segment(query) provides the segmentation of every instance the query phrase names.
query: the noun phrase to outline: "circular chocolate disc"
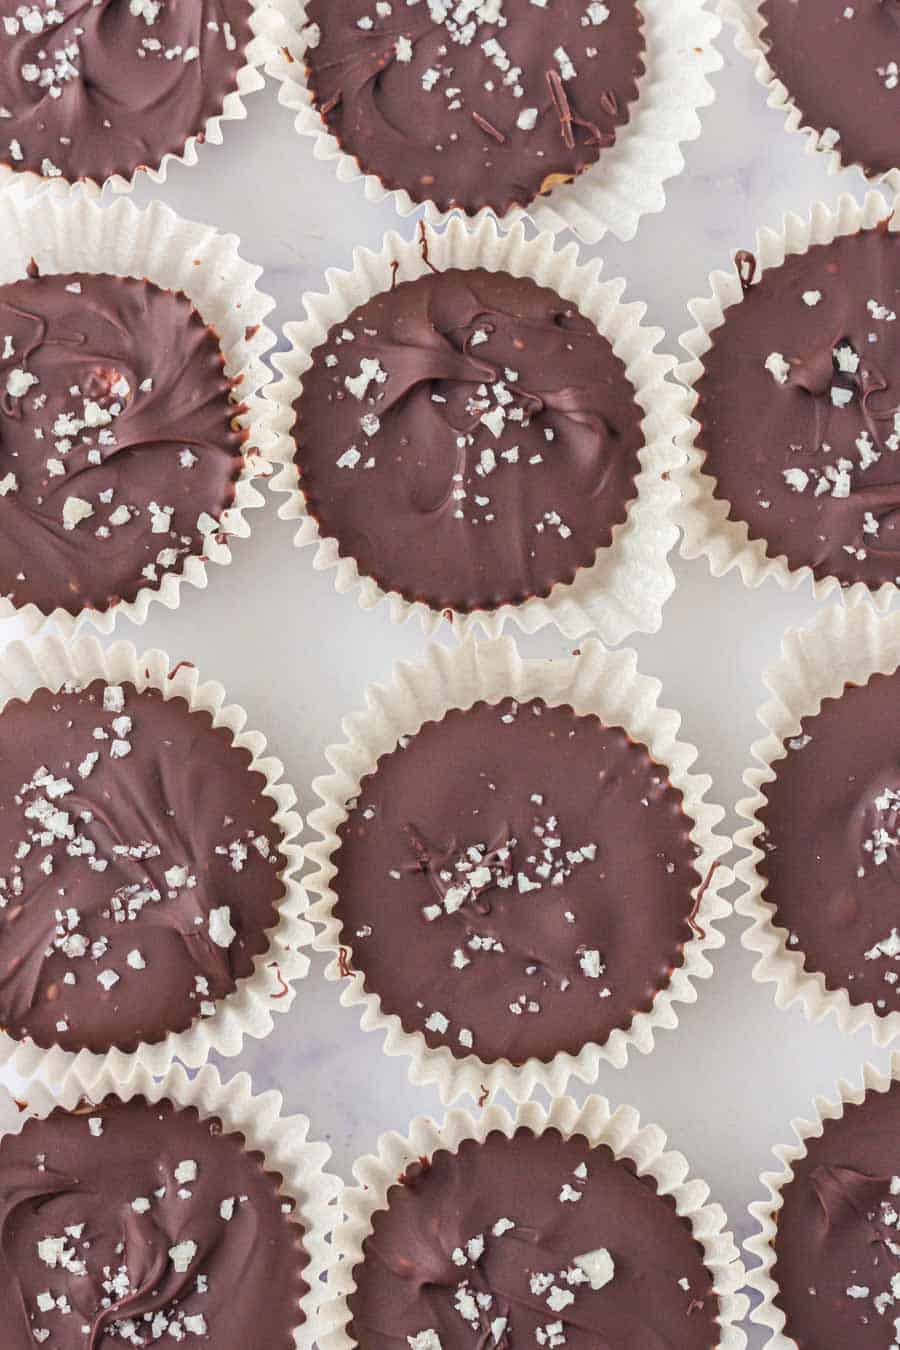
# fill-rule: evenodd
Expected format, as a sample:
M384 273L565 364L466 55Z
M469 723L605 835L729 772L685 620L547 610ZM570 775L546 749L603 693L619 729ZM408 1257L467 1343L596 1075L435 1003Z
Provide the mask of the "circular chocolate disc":
M465 1139L454 1154L443 1150L413 1166L388 1193L387 1207L375 1213L372 1232L363 1245L364 1260L355 1267L349 1333L363 1350L472 1350L473 1345L509 1350L564 1347L568 1350L670 1350L710 1350L719 1344L718 1303L700 1245L670 1196L660 1196L652 1176L638 1176L630 1159L617 1160L605 1144L592 1149L582 1135L564 1140L553 1128L537 1136L523 1127L510 1139L495 1131L483 1143Z
M682 797L643 746L593 716L577 717L570 708L507 701L451 711L378 761L341 828L335 875L336 912L367 990L378 993L383 1013L396 1014L407 1031L423 1033L429 1046L516 1064L607 1040L614 1028L627 1028L638 1011L648 1010L683 958L699 876Z
M453 269L407 282L364 303L317 348L296 406L297 465L308 508L325 536L336 538L342 556L354 558L361 574L414 602L466 612L547 596L556 582L571 582L579 568L589 567L626 517L640 467L643 416L622 363L591 322L552 291L508 274Z
M237 88L237 73L245 62L245 48L251 37L249 0L59 0L43 4L0 0L0 160L15 170L29 170L46 178L93 179L100 184L117 173L128 179L140 167L157 167L168 153L181 154L188 138L203 134L208 120L221 112L226 95Z

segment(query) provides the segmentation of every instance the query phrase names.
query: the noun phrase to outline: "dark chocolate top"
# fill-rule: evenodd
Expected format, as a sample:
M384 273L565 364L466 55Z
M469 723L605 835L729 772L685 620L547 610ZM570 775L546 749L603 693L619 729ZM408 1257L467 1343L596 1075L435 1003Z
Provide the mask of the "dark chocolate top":
M349 1333L364 1350L469 1350L535 1350L711 1350L720 1343L719 1306L700 1246L669 1196L661 1197L651 1176L638 1177L630 1159L617 1160L605 1144L592 1149L584 1136L565 1139L553 1128L537 1136L523 1127L510 1139L495 1131L482 1143L466 1139L454 1155L444 1150L412 1167L388 1193L388 1207L374 1214L373 1231L364 1244L364 1261L355 1267Z
M0 1024L17 1039L28 1035L40 1045L104 1052L113 1045L127 1051L187 1028L195 1018L214 1014L215 1003L252 972L254 957L266 951L284 886L279 876L281 833L273 821L277 808L247 750L234 747L229 729L212 727L210 715L150 689L138 694L132 685L106 686L98 679L77 694L38 690L27 703L12 700L0 715Z
M822 133L827 146L838 150L846 164L857 163L870 173L884 173L900 164L900 4L897 0L798 0L764 0L759 9L765 22L761 38L767 49L769 64L788 90L803 115L803 124Z
M47 177L89 178L101 183L116 173L129 177L140 167L157 167L168 152L180 154L190 136L203 134L208 119L221 112L225 96L237 87L237 73L245 61L245 48L251 37L249 0L51 0L23 3L18 0L0 0L0 163Z
M510 700L447 713L378 761L341 828L333 885L351 964L407 1031L423 1033L430 1047L446 1046L459 1058L473 1052L487 1062L503 1057L516 1064L605 1041L616 1027L627 1028L638 1011L647 1010L683 959L683 946L691 937L692 893L700 881L682 798L643 746L632 742L623 730L538 700L520 705Z
M788 945L805 956L805 969L823 973L828 989L846 988L853 1004L872 1002L880 1014L900 1010L900 917L896 906L900 875L900 763L891 731L900 694L900 674L874 675L864 687L847 687L840 699L826 699L817 715L803 719L801 734L788 740L788 756L775 764L776 778L764 788L769 803L758 813L765 832L760 843L765 855L758 867L767 884L763 899L777 907L773 922L789 931Z
M698 382L699 446L707 453L705 471L717 478L716 495L731 504L730 519L748 523L750 537L765 540L769 556L785 555L792 568L808 565L817 578L836 576L845 586L860 580L872 588L900 577L900 293L900 235L876 228L814 247L763 273L761 280L747 288L743 302L727 310L724 323L712 335L713 347L703 358L705 373ZM745 254L739 260L749 268L754 262Z
M302 1274L307 1264L302 1228L293 1217L294 1202L279 1195L282 1177L266 1172L263 1154L247 1150L241 1134L225 1134L218 1118L200 1119L195 1108L179 1109L166 1100L154 1105L139 1097L126 1104L111 1096L98 1106L86 1105L71 1113L58 1108L46 1119L28 1121L21 1132L0 1142L0 1318L4 1350L111 1350L156 1346L213 1347L217 1350L293 1350L293 1330L305 1320L299 1304L307 1290Z
M776 1260L773 1275L780 1288L775 1301L787 1317L785 1333L810 1350L890 1350L897 1342L900 1301L900 1085L894 1083L886 1094L870 1092L861 1105L847 1105L841 1119L825 1120L823 1136L806 1140L807 1156L791 1164L793 1179L783 1188L783 1206L777 1215Z
M628 120L643 67L642 17L634 0L616 0L608 5L595 0L475 0L394 0L392 5L377 5L371 0L309 0L306 70L315 106L346 152L390 189L405 189L415 201L434 201L442 211L459 207L473 214L486 205L501 214L578 175L595 163Z
M166 572L181 573L188 555L202 555L223 511L232 505L243 462L244 433L232 423L238 411L217 338L183 295L164 291L147 282L102 274L40 275L0 287L0 592L18 606L33 602L46 614L59 606L75 614L88 607L104 611L121 599L131 601L143 587L158 589Z
M319 346L296 407L297 465L308 506L324 535L336 538L341 555L355 558L361 573L409 599L464 612L548 595L555 582L571 582L579 568L593 565L597 550L609 546L614 526L624 521L640 464L642 413L620 360L592 323L554 292L504 273L454 269L402 284L364 303Z

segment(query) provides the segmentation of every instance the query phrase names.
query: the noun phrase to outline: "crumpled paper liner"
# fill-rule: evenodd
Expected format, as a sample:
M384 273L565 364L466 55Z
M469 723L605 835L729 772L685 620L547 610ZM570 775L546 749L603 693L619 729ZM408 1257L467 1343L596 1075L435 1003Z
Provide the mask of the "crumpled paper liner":
M118 642L105 650L94 637L80 639L70 646L51 636L34 647L15 641L0 655L0 710L11 699L27 700L41 686L57 690L69 683L82 687L99 677L113 684L131 682L140 692L148 687L160 690L165 698L182 697L192 709L211 713L214 726L226 726L233 734L234 744L252 753L251 769L266 777L264 792L278 807L273 821L282 833L286 864L278 874L285 887L276 925L269 931L269 948L255 959L253 974L238 983L235 993L217 1002L215 1015L196 1019L188 1029L128 1053L114 1048L101 1055L84 1049L76 1054L59 1048L41 1049L31 1039L18 1040L0 1030L0 1065L10 1064L24 1079L39 1075L54 1083L73 1071L83 1076L105 1072L122 1081L141 1070L157 1076L166 1072L176 1057L193 1069L205 1063L211 1052L231 1057L241 1052L245 1036L261 1039L272 1030L274 1014L290 1009L295 995L294 982L306 976L310 963L303 949L311 944L312 931L304 916L308 899L297 877L303 850L294 842L302 827L293 789L282 781L282 762L265 754L266 740L260 733L245 730L247 715L243 708L227 703L224 688L214 681L201 682L194 665L175 662L159 649L140 654L130 643Z
M852 1004L846 990L827 990L822 973L804 970L804 951L787 945L788 930L775 924L775 906L763 898L764 882L756 867L764 855L757 843L762 827L758 814L766 803L766 786L776 775L778 763L787 753L785 742L799 733L802 718L818 713L822 699L840 697L847 683L864 685L875 672L892 673L900 664L900 612L881 618L869 604L825 609L808 627L788 631L783 640L781 655L764 673L763 681L773 697L757 714L767 733L751 747L757 767L748 768L743 778L750 795L737 804L737 814L749 823L736 833L735 841L745 853L733 870L745 889L735 904L736 911L753 921L742 935L743 945L760 956L752 975L758 983L775 983L775 1004L784 1009L799 1001L807 1018L815 1023L832 1014L842 1032L850 1034L867 1025L877 1046L884 1047L900 1032L900 1011L879 1016L872 1003Z
M393 622L400 623L414 613L430 634L448 617L461 638L477 628L496 637L508 618L528 633L554 622L571 639L595 630L611 646L635 631L658 631L662 608L676 585L667 557L678 536L673 516L679 493L669 476L685 455L674 447L674 437L687 425L685 393L667 379L675 361L654 351L664 330L642 326L646 305L622 302L624 280L600 281L601 262L580 265L574 243L556 252L549 234L529 241L521 224L503 232L487 217L473 229L456 216L441 231L424 227L421 238L409 241L389 232L379 253L356 249L352 271L328 271L328 293L305 295L306 321L285 326L290 349L272 358L282 377L265 391L265 399L273 405L272 490L287 496L278 514L297 523L296 546L316 545L315 569L335 568L335 589L341 593L357 589L359 606L368 610L387 597ZM430 262L439 270L482 267L529 278L556 291L595 324L621 358L644 415L640 468L626 520L614 529L610 546L597 551L594 564L579 570L571 584L557 584L547 597L464 614L409 602L396 592L386 593L372 577L361 577L354 559L339 556L336 538L322 536L314 518L308 514L294 463L294 406L315 348L325 341L328 331L367 299L392 287L395 262L401 282L426 274L421 241L426 238Z
M706 0L640 0L645 44L645 69L627 126L618 129L615 145L603 150L597 163L570 183L554 188L548 197L537 197L526 210L515 208L502 217L505 224L527 217L540 229L555 234L571 228L585 243L596 244L610 231L622 241L634 238L642 215L663 211L666 201L664 184L685 168L681 145L700 135L699 110L713 104L715 96L708 77L723 65L714 43L721 29L720 20L706 9ZM281 23L269 31L274 47L264 69L280 83L279 100L296 114L296 131L313 140L317 159L334 162L338 178L345 182L363 178L367 200L377 203L391 197L398 214L405 217L422 209L404 190L387 190L375 173L363 173L355 157L344 152L313 106L305 75L305 0L269 0ZM431 202L425 209L428 220L439 220L443 216ZM470 219L479 221L494 214L485 208Z
M363 1243L371 1231L373 1214L387 1207L387 1192L411 1163L442 1150L456 1151L465 1139L483 1140L497 1130L509 1137L524 1126L539 1134L553 1127L565 1137L584 1136L594 1148L605 1143L617 1158L628 1157L637 1164L638 1175L652 1175L660 1194L674 1196L677 1215L687 1219L704 1252L704 1262L712 1277L720 1303L718 1350L741 1350L747 1344L744 1332L736 1325L746 1314L748 1301L741 1291L745 1274L731 1233L724 1229L728 1219L720 1205L708 1203L709 1187L702 1181L688 1178L688 1161L679 1153L666 1150L666 1135L657 1125L641 1125L638 1111L627 1105L612 1111L606 1099L592 1095L581 1108L570 1096L553 1101L548 1110L533 1100L518 1108L514 1116L495 1104L475 1118L461 1108L451 1111L441 1125L427 1117L415 1118L405 1139L395 1132L382 1135L375 1154L360 1159L353 1167L359 1186L344 1191L341 1220L334 1233L332 1258L327 1273L327 1294L321 1310L320 1350L354 1350L358 1343L346 1332L350 1317L348 1299L355 1287L352 1272L363 1259Z
M215 1067L207 1066L191 1079L181 1066L170 1066L162 1079L155 1078L145 1065L132 1063L121 1077L108 1066L75 1065L54 1096L43 1083L32 1081L24 1091L17 1122L8 1133L18 1133L29 1117L46 1117L57 1105L71 1110L85 1100L97 1103L112 1093L126 1102L139 1095L154 1103L166 1098L179 1108L195 1107L202 1118L217 1117L228 1131L242 1134L249 1150L263 1153L267 1171L281 1176L280 1194L294 1201L304 1232L304 1247L309 1259L303 1277L310 1288L299 1304L305 1321L294 1330L295 1350L313 1350L317 1343L318 1313L322 1289L321 1280L330 1258L329 1238L337 1215L336 1200L342 1188L339 1179L323 1170L331 1155L329 1146L308 1139L309 1121L305 1115L281 1116L282 1094L274 1090L253 1096L251 1078L243 1072L223 1083ZM9 1111L2 1111L0 1119L7 1120Z
M700 444L701 428L696 418L690 417L687 430L677 436L682 461L673 476L681 491L681 501L676 513L682 530L681 555L690 560L704 555L715 578L737 567L745 585L753 589L772 577L784 591L794 590L808 580L813 598L821 601L836 590L851 604L871 598L879 609L887 608L898 587L889 581L873 593L862 581L844 588L835 576L815 580L810 566L792 567L785 555L770 556L764 539L751 539L745 522L728 519L729 503L714 496L716 478L705 469L706 453ZM900 232L900 215L879 193L869 192L862 205L849 195L842 195L836 211L817 201L805 218L792 213L786 214L781 231L760 228L756 239L757 281L763 271L780 266L787 256L805 253L811 246L830 243L837 237L854 234L890 218L890 231ZM743 300L743 290L736 266L729 272L716 271L710 274L711 295L691 301L687 307L697 326L680 337L680 344L690 357L677 368L676 377L689 389L689 414L697 408L696 384L704 372L703 357L713 345L714 331L726 321L726 311Z
M768 50L762 39L765 22L760 9L762 0L719 0L718 13L734 27L734 46L752 64L757 81L767 90L769 106L785 114L785 130L791 133L801 133L806 137L806 152L824 157L828 173L833 175L846 167L855 167L873 183L881 183L888 192L900 192L900 165L885 174L870 173L855 161L844 163L839 143L833 148L827 139L823 141L821 130L812 127L806 122L790 91L776 75L768 60ZM851 35L848 39L848 56L851 61L853 44Z
M132 601L119 603L101 611L88 608L76 616L59 607L47 616L33 603L16 610L9 600L0 597L0 619L19 613L31 633L53 620L58 631L69 636L88 619L100 632L111 632L120 614L141 625L154 601L172 610L178 606L184 582L203 589L207 583L207 563L230 563L229 536L244 538L251 532L244 513L265 503L251 480L268 470L260 457L269 440L267 409L259 393L272 377L263 357L275 343L275 335L263 323L275 302L256 288L262 269L245 261L238 253L239 241L235 235L221 235L209 226L183 220L159 201L142 210L123 198L104 208L79 195L30 197L14 189L0 193L0 285L24 278L29 261L34 258L43 274L76 271L138 277L170 290L183 292L219 337L227 376L241 379L234 398L248 407L236 420L249 434L244 446L245 463L233 505L220 515L220 531L207 537L205 552L186 557L181 575L166 571L158 587L143 586Z
M864 1064L862 1080L856 1085L842 1079L837 1085L837 1099L817 1095L814 1102L815 1114L811 1119L792 1119L791 1128L797 1142L776 1147L771 1151L782 1168L762 1174L761 1181L768 1193L768 1199L751 1203L750 1212L759 1225L760 1232L751 1236L744 1245L747 1252L759 1258L761 1264L750 1271L746 1281L747 1288L758 1294L762 1301L750 1312L750 1320L771 1332L765 1350L799 1350L798 1341L785 1333L785 1313L774 1304L778 1286L772 1275L775 1262L774 1242L777 1232L777 1216L783 1205L783 1190L793 1179L793 1165L807 1155L806 1139L822 1136L824 1122L841 1118L847 1104L859 1105L870 1092L884 1093L900 1075L900 1055L891 1057L891 1074L883 1074L871 1063Z
M156 185L165 184L170 164L177 163L192 167L198 162L198 146L204 143L220 146L223 142L222 123L246 119L245 97L266 87L260 67L270 58L273 23L269 0L249 0L252 12L249 19L252 35L244 54L244 64L237 70L236 87L225 95L220 112L207 120L202 130L188 137L182 149L167 152L157 165L140 165L127 177L117 173L100 183L92 178L70 180L63 176L47 178L30 170L18 170L7 164L0 164L0 191L13 186L24 195L63 198L79 193L96 200L106 185L116 194L130 193L138 182L147 177Z
M623 1068L632 1048L648 1054L658 1030L677 1027L676 1005L696 1000L695 982L713 974L707 954L724 943L716 924L732 910L718 892L731 881L731 872L719 862L731 843L713 832L725 813L705 800L711 779L689 771L698 754L694 746L676 739L681 716L658 706L660 682L638 673L636 654L628 649L609 653L596 641L587 642L580 656L550 661L522 660L510 637L494 641L470 642L451 650L432 644L421 665L398 664L390 686L372 685L366 692L366 710L344 719L345 743L325 751L334 772L312 784L324 804L309 815L308 824L320 837L305 848L314 870L305 879L313 898L308 917L320 928L313 945L332 956L325 978L344 982L341 1005L360 1008L362 1029L385 1032L384 1050L390 1056L407 1056L412 1083L436 1083L445 1103L465 1094L484 1101L502 1088L514 1101L526 1101L540 1085L552 1096L563 1092L572 1075L585 1082L595 1082L601 1061ZM413 734L427 721L438 720L451 708L467 708L480 701L496 703L508 695L522 702L541 696L549 705L568 704L578 714L596 713L607 725L621 725L667 769L671 783L683 793L685 812L695 823L690 837L701 851L695 865L706 886L697 885L696 933L685 946L683 963L656 997L649 1012L638 1012L627 1030L615 1029L604 1044L587 1043L576 1056L561 1052L548 1062L532 1058L519 1068L504 1059L486 1063L474 1054L456 1059L448 1047L430 1049L421 1033L405 1031L398 1016L383 1014L379 994L365 990L362 973L341 974L353 965L353 944L334 912L337 896L330 885L336 873L337 830L347 816L346 803L357 796L362 778L374 769L380 756L394 749L400 736Z

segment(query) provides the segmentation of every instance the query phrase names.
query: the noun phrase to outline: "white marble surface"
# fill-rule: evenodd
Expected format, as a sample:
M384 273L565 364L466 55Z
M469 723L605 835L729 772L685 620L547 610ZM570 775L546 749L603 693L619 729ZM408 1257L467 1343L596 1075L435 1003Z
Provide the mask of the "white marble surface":
M251 723L267 734L306 810L314 803L310 782L324 767L323 748L340 736L340 716L360 704L367 682L386 679L396 658L413 659L424 647L418 627L393 628L384 609L366 614L333 590L332 574L312 571L310 555L293 549L290 529L269 510L252 513L253 538L240 545L231 569L214 569L206 593L187 589L175 614L156 608L143 631L122 623L118 635L194 661L250 710ZM675 1032L663 1033L652 1056L602 1072L596 1089L661 1124L726 1208L740 1240L751 1230L747 1204L762 1193L758 1180L773 1145L789 1137L789 1122L842 1075L857 1076L866 1057L887 1062L865 1033L844 1039L831 1024L809 1027L798 1010L783 1014L775 1008L770 987L751 983L751 958L738 943L743 920L727 923L728 945L717 955L715 975ZM705 290L708 270L726 266L736 247L751 246L757 224L778 223L784 210L805 211L816 197L833 203L842 190L862 195L865 181L854 171L830 178L799 137L788 137L726 31L719 42L726 64L715 80L717 103L705 113L703 137L688 148L686 172L670 186L668 210L644 221L636 241L599 247L608 276L625 275L629 298L647 301L649 322L665 326L669 350L689 323L685 303ZM159 195L179 212L242 235L244 254L267 268L261 285L278 299L277 323L301 314L301 294L321 286L324 268L348 265L354 244L377 245L384 230L398 224L390 208L368 205L359 184L340 185L329 166L316 161L270 88L248 100L248 121L226 125L224 147L204 146L196 169L176 166ZM735 576L715 582L702 562L677 564L678 586L658 634L635 641L642 669L663 679L663 701L683 713L683 735L700 746L700 765L714 777L712 797L729 807L729 830L763 695L761 672L777 651L783 629L810 620L816 609L807 591L784 596L773 584L749 594ZM331 1142L334 1169L349 1180L353 1158L372 1149L380 1131L405 1128L413 1114L441 1111L437 1093L408 1085L404 1061L383 1057L379 1038L359 1031L356 1013L341 1009L318 956L289 1016L279 1020L273 1035L224 1068L250 1070L258 1088L278 1086L290 1110L308 1112L314 1134ZM529 655L554 655L567 649L561 637L546 633L521 644ZM0 644L19 636L16 622L0 623ZM144 183L134 195L140 203L153 198L152 184Z

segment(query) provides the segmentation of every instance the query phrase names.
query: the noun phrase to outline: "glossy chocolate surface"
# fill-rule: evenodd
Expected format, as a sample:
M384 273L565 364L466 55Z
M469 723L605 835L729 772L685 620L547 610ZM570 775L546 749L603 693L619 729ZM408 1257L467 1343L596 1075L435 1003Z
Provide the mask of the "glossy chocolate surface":
M514 205L523 205L595 164L629 118L643 64L642 17L634 1L556 0L528 4L520 0L471 0L461 5L444 0L394 0L390 6L378 6L370 0L309 0L307 74L316 107L345 150L389 188L404 188L415 201L433 200L441 209L461 208L473 214L486 205L501 214Z
M406 1030L423 1033L429 1046L518 1064L606 1040L614 1028L629 1026L636 1012L648 1009L683 958L699 876L680 793L669 784L665 771L621 729L536 701L517 705L508 699L497 705L477 704L471 711L451 711L378 761L341 828L333 886L351 966L363 972L366 988L379 994L383 1013L396 1013Z
M46 1119L28 1121L20 1134L0 1141L0 1323L5 1350L117 1350L128 1347L173 1346L241 1350L254 1345L270 1350L293 1350L293 1331L304 1319L299 1304L307 1289L302 1273L307 1263L301 1226L292 1219L293 1202L280 1196L281 1177L266 1172L262 1153L248 1151L240 1134L225 1134L218 1118L200 1119L195 1108L180 1109L165 1100L153 1106L140 1096L125 1104L112 1097L72 1113L58 1109Z
M883 173L900 165L900 2L894 0L808 0L763 0L759 10L766 24L760 37L767 49L769 63L802 112L803 124L821 132L828 147L837 148L845 164L858 164L871 173Z
M131 684L107 686L99 679L76 694L39 689L27 703L12 701L0 714L0 1023L12 1036L72 1050L135 1049L139 1042L155 1042L216 1011L216 1003L252 972L254 957L266 951L284 889L280 832L273 822L277 808L247 750L234 747L227 727L212 728L210 715L150 689L138 694Z
M773 1275L780 1287L775 1303L787 1315L785 1333L808 1350L887 1350L896 1343L900 1301L900 1171L897 1146L900 1135L900 1086L895 1083L886 1094L871 1091L861 1105L846 1105L842 1119L825 1121L823 1136L806 1140L807 1156L792 1164L793 1178L783 1189L783 1206L777 1215L776 1260Z
M874 228L787 258L782 266L766 270L757 284L747 285L743 301L726 311L724 324L712 332L712 349L702 358L705 372L698 382L699 447L706 452L705 471L716 478L716 495L731 504L730 519L747 523L751 538L764 539L769 557L784 555L793 569L808 565L816 577L836 576L845 586L860 580L873 589L900 576L900 276L900 234ZM741 265L750 271L754 259L742 254Z
M208 119L221 112L225 96L237 87L237 72L245 64L245 48L251 37L249 0L53 0L53 4L0 0L0 160L15 170L29 170L46 178L92 179L100 183L117 173L128 178L140 167L157 167L167 153L181 154L189 137L203 134Z
M800 734L788 740L788 756L775 764L776 778L764 788L768 803L759 813L765 832L760 843L765 853L758 869L767 882L763 898L776 906L775 923L789 932L788 945L804 954L806 969L823 973L827 987L846 989L852 1003L872 1003L882 1015L900 1009L900 920L897 913L897 888L900 877L900 777L895 746L889 733L900 694L900 674L874 675L864 687L848 687L840 699L825 699L820 714L804 719Z
M104 274L40 275L0 287L0 593L18 606L34 603L46 614L60 606L74 615L89 607L104 611L121 599L131 601L143 587L158 589L166 573L181 573L189 555L202 556L224 510L232 505L243 462L244 433L232 424L238 411L232 381L226 377L219 342L184 295L164 291L147 282Z
M362 1350L472 1350L473 1346L512 1350L564 1347L568 1350L711 1350L719 1344L718 1303L700 1246L668 1197L660 1197L652 1177L637 1177L631 1160L617 1161L605 1144L593 1149L581 1135L565 1140L552 1128L538 1137L524 1127L510 1140L495 1131L482 1143L466 1139L455 1155L443 1150L411 1168L388 1194L388 1207L374 1214L373 1231L364 1244L364 1261L353 1270L357 1290L350 1296L351 1335Z
M636 492L643 415L621 362L591 322L552 291L507 274L452 269L399 285L359 306L316 352L296 406L297 465L308 508L325 536L336 537L341 555L355 559L362 574L411 600L465 612L547 595L556 582L569 582L607 546Z

